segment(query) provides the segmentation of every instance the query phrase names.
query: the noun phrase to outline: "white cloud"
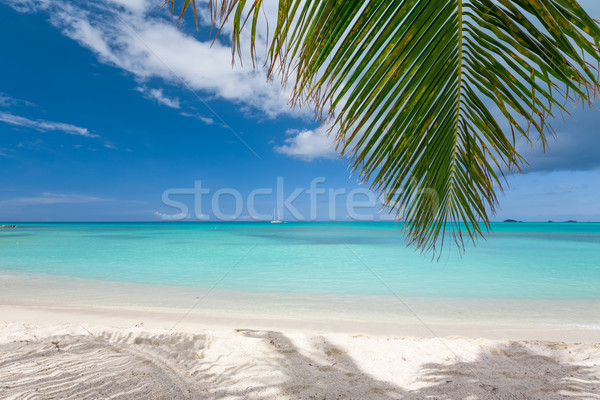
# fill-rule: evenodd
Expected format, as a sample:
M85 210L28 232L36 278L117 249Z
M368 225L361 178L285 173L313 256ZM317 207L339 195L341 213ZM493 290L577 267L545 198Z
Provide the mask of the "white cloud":
M13 99L5 94L0 92L0 106L5 107L11 105L13 101Z
M42 132L51 131L61 131L67 134L87 137L92 138L99 138L100 136L96 134L90 133L88 129L65 123L42 120L33 120L20 116L4 112L0 112L0 122L4 122L11 125L31 128Z
M332 159L337 157L337 153L334 146L332 138L327 136L326 129L321 127L314 130L292 131L287 131L295 136L286 139L284 145L274 147L276 152L295 158L301 159L305 161L311 161L318 158Z
M155 213L154 211L154 215L164 221L179 221L190 218L189 214L182 213L172 214L167 214L156 211Z
M13 0L9 5L19 12L32 12L38 9L44 9L49 6L50 0Z
M15 105L34 106L34 104L30 102L14 98L10 96L5 93L0 92L0 107L9 107Z
M138 87L137 90L144 94L148 98L155 100L160 104L164 105L171 108L180 109L180 102L178 98L170 98L165 96L162 89L150 89L146 87Z
M164 4L161 2L156 2L152 1L148 2L147 0L111 0L112 2L125 8L132 11L141 12L148 9L153 5L155 6Z
M220 98L259 110L267 117L273 117L277 114L291 112L287 105L287 97L279 85L267 84L265 68L254 70L251 66L231 68L231 48L218 41L207 40L203 42L185 33L168 19L151 16L147 14L152 8L150 3L138 0L131 3L125 0L101 1L93 3L85 3L63 0L20 0L12 5L21 11L46 10L50 15L50 21L66 35L94 52L101 62L118 67L131 73L141 82L157 77L170 83L213 94ZM163 10L161 14L165 17L169 11ZM204 3L199 8L207 8Z
M212 118L206 117L199 114L193 114L185 112L181 112L180 115L197 119L202 121L203 122L208 125L215 125L216 123L214 119Z
M211 118L204 117L200 116L198 116L198 119L202 120L205 123L209 125L214 125L215 123L215 121Z
M110 201L110 199L74 194L60 194L47 192L40 195L41 196L27 197L22 197L0 201L0 205L39 205L62 204L77 204L98 202L105 201Z

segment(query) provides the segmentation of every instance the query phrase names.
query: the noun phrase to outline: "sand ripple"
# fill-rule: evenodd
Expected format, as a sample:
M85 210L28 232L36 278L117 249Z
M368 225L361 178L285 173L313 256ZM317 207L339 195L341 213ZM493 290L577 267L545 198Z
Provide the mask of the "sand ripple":
M107 329L95 329L83 334L78 326L60 335L48 334L69 330L62 327L35 327L17 324L0 324L0 399L331 399L600 399L600 344L571 344L540 342L504 342L458 338L446 339L386 338L338 334L308 335L249 330L203 332L199 334Z

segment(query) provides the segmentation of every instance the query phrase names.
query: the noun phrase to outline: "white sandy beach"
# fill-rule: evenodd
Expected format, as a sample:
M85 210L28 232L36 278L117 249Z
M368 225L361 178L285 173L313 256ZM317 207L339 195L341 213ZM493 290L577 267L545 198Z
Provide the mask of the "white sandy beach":
M470 319L441 319L417 301L404 300L422 316L422 322L407 314L397 320L360 317L341 319L332 314L306 318L312 309L299 309L296 298L280 298L281 305L266 313L268 294L257 300L238 293L240 297L223 304L228 293L213 292L204 299L189 289L64 280L5 275L0 288L0 399L9 399L405 399L600 399L600 330L594 327L556 326L534 320L519 325L506 322L474 324L475 320L503 303L491 303L474 312ZM468 304L458 302L438 312L468 311ZM515 313L518 306L507 303L497 315ZM344 299L343 306L356 309L354 299ZM545 309L546 303L532 304L534 313ZM381 318L374 305L382 299L371 299L374 315ZM573 305L565 311L581 312L581 306ZM295 311L285 315L284 309L295 307ZM224 314L222 307L237 308ZM597 310L591 307L588 311L592 317Z
M333 333L292 333L247 329L198 329L191 332L148 328L141 324L128 327L103 326L92 324L31 324L19 322L0 322L0 397L4 399L130 399L134 398L161 399L422 399L600 399L600 343L572 343L476 339L461 337L429 338Z

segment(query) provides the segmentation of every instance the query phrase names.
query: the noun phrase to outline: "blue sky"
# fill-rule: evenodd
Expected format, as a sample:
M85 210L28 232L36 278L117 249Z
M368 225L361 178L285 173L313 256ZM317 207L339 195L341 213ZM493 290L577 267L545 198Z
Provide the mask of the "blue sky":
M254 188L276 188L277 176L283 177L285 198L296 188L308 189L313 178L324 177L321 188L350 191L362 188L344 160L339 160L309 110L297 111L287 107L286 91L276 84L266 84L264 70L253 71L250 63L232 68L229 45L219 41L212 46L208 25L201 25L199 33L189 23L176 28L157 6L163 1L141 0L108 0L91 3L51 0L16 0L0 3L0 116L0 221L157 220L176 216L179 211L162 203L163 191L174 188L192 188L196 180L211 190L200 212L213 219L210 196L223 187L236 189L245 200ZM495 220L510 218L532 221L561 220L600 220L600 159L599 110L573 110L573 118L554 122L557 138L546 153L526 150L530 164L522 174L511 176ZM276 195L258 195L255 209L262 215L270 215L276 204ZM303 192L294 202L294 206L309 219L310 197ZM324 195L317 199L317 219L326 219L329 214L329 199ZM600 6L592 0L580 2L594 16L600 19ZM232 196L222 196L221 211L233 213ZM342 204L337 200L336 218L348 219ZM183 195L177 198L188 206L193 218L192 197ZM239 218L249 218L245 206Z

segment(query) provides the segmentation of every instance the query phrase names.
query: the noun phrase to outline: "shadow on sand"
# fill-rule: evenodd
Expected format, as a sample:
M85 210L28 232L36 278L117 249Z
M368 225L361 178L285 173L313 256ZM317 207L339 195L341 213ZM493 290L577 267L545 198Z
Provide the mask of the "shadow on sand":
M483 350L474 361L453 363L442 361L418 366L406 376L412 376L411 381L404 383L410 390L376 378L360 368L346 350L334 345L326 337L316 336L310 339L310 351L296 347L291 339L281 333L264 331L240 330L233 340L219 342L210 335L133 333L78 336L66 335L37 340L0 344L0 398L5 399L138 399L338 399L600 399L600 383L597 365L580 362L571 364L559 361L516 342ZM539 343L545 354L568 353L569 348L564 344ZM393 370L404 365L400 362L381 366ZM243 357L239 354L254 354L254 357Z

